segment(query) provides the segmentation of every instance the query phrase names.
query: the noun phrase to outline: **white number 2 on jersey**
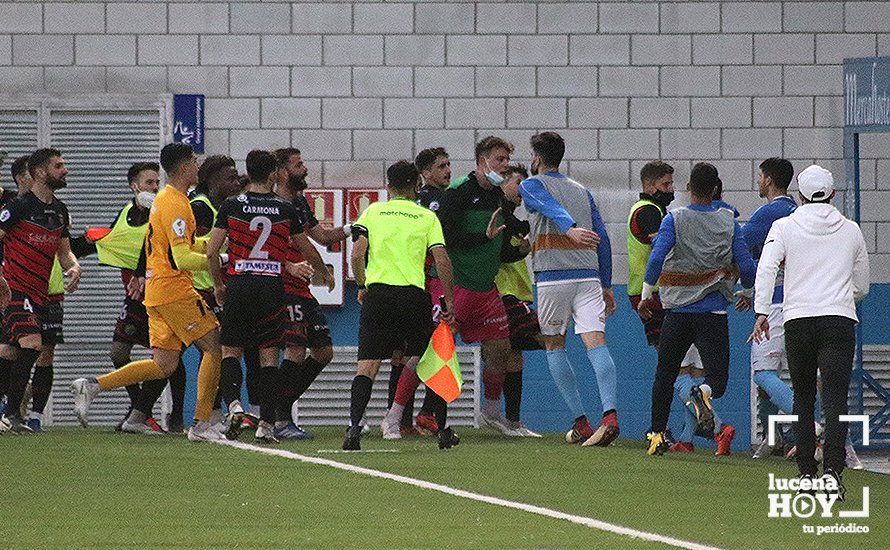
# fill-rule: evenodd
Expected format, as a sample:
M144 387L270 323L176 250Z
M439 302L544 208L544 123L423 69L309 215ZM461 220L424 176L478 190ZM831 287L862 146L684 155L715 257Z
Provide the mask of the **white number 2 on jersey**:
M252 219L249 227L250 231L256 231L259 229L261 232L250 254L250 259L268 259L269 255L263 248L271 233L272 227L272 222L267 216L257 216Z

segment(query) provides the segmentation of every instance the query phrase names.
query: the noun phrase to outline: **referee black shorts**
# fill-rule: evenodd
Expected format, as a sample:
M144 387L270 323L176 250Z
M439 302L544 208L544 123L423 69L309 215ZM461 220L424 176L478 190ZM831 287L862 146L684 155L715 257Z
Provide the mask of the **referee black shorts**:
M396 286L381 284L373 284L368 287L368 292L363 304L360 317L358 356L358 360L389 359L395 349L404 349L406 357L421 356L426 349L434 328L432 320L432 307L429 294L425 290L412 286Z

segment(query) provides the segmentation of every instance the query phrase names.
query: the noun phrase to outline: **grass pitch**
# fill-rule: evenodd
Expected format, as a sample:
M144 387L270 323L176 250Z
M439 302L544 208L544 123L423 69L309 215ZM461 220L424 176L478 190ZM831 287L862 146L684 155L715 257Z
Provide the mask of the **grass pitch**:
M99 429L55 429L40 436L0 436L0 455L3 461L0 533L7 547L151 547L428 548L635 548L661 545L537 515L317 465L210 444L194 444L179 436L132 436ZM854 471L844 474L849 497L845 509L860 509L862 485L871 488L871 518L862 519L768 519L768 472L790 478L797 471L793 464L780 460L753 461L746 456L715 457L705 448L692 455L645 456L642 443L624 440L607 449L568 446L558 434L541 440L509 439L474 430L461 429L462 445L444 453L437 450L432 438L385 442L375 433L363 439L363 449L395 449L398 453L334 454L342 442L342 428L322 428L312 441L282 443L280 449L434 482L469 491L535 505L699 543L732 548L883 548L890 539L890 476ZM869 526L870 534L807 535L802 533L802 524L829 525L852 522ZM244 433L242 440L252 442L252 434Z

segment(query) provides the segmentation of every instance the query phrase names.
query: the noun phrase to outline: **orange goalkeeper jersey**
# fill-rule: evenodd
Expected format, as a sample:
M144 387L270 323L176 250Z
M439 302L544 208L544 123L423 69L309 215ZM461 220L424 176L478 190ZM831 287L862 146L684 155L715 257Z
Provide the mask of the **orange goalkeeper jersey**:
M156 306L192 298L199 298L194 288L191 272L177 269L173 257L173 246L184 242L190 246L194 241L196 223L188 197L171 185L166 185L158 194L152 204L146 238L146 283L144 305L149 306Z

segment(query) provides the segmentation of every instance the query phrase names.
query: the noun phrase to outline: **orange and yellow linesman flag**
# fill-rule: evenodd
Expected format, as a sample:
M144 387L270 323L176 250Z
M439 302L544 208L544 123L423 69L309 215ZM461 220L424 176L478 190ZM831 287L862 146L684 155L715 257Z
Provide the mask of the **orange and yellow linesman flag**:
M416 367L417 374L427 387L431 389L449 404L459 396L463 382L455 348L455 340L450 326L445 323L439 323L433 334L428 347Z

